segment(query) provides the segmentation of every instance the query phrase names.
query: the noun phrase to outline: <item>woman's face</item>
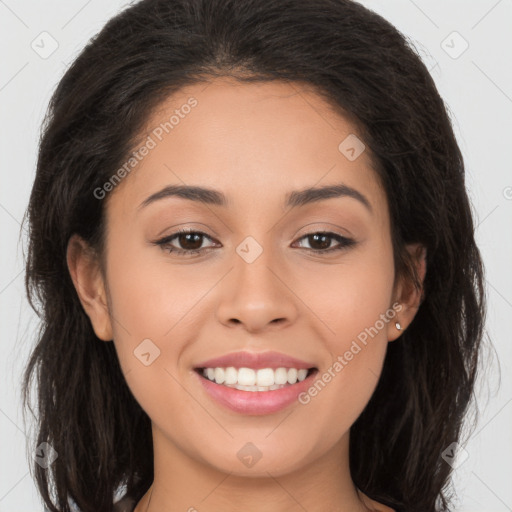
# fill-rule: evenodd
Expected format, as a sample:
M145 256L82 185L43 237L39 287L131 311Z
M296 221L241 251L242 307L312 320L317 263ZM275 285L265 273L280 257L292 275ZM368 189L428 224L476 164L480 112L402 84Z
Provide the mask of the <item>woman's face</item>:
M229 472L249 475L282 474L299 468L347 442L349 429L370 399L379 378L388 342L399 335L394 322L402 316L393 311L395 280L387 199L371 167L369 152L357 137L356 128L330 110L320 97L300 86L276 82L249 84L221 79L186 87L159 107L150 120L136 163L107 197L106 285L111 333L125 377L132 393L153 422L155 439L202 463ZM253 408L237 409L210 396L196 368L204 361L240 351L259 353L273 351L298 359L319 370L290 404L280 406L270 395L278 391L262 391L248 398L258 402ZM198 194L185 196L157 194L169 186L215 189L203 202ZM303 190L338 185L338 193L300 195ZM206 235L183 235L170 239L181 228ZM228 402L226 385L212 384ZM201 251L190 254L171 253L169 248ZM253 466L245 461L247 455L262 458ZM99 337L101 320L91 316ZM226 203L211 200L222 194ZM312 235L327 231L335 236ZM167 236L166 246L156 243Z

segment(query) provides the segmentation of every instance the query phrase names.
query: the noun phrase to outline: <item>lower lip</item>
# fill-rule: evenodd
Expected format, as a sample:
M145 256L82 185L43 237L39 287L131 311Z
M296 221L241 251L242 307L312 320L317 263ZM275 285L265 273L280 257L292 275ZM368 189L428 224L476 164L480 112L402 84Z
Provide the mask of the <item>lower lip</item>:
M220 404L235 412L250 415L262 415L275 413L291 405L294 401L298 401L298 397L301 393L306 391L319 371L315 368L307 378L292 385L289 385L279 389L270 391L244 391L218 384L201 375L197 370L194 372L199 378L207 393Z

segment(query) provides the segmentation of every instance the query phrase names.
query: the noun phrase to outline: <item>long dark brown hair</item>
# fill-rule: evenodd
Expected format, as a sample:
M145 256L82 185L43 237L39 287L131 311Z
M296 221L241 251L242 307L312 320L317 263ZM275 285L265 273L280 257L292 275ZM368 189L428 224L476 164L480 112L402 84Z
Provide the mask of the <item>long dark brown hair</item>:
M419 242L428 249L423 301L412 323L397 341L389 346L380 382L367 407L350 430L350 462L353 482L367 495L402 512L448 511L451 467L442 459L443 450L459 439L473 394L485 313L483 265L475 240L471 207L465 187L464 164L447 111L424 64L403 35L379 15L350 0L142 0L112 18L69 67L54 92L42 130L36 176L24 222L28 220L29 238L26 267L26 289L31 304L41 319L41 327L23 379L24 405L31 411L32 386L36 383L37 446L47 441L59 455L47 469L35 463L32 470L45 506L51 511L69 512L73 503L83 512L112 511L114 493L124 483L127 495L139 500L153 480L151 421L133 397L123 377L113 343L99 342L79 300L66 265L66 248L71 235L78 234L101 254L104 246L104 204L92 192L106 183L133 151L150 114L164 99L184 86L220 76L232 76L243 82L279 80L310 85L335 108L358 124L388 198L396 275L415 275L404 244Z

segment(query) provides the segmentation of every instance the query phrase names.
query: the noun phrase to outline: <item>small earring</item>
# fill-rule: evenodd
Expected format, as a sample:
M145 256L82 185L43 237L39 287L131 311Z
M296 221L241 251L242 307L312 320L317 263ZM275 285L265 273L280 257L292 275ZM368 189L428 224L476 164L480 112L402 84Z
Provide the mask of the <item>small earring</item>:
M395 325L397 329L397 330L401 330L401 324L398 322L396 322Z

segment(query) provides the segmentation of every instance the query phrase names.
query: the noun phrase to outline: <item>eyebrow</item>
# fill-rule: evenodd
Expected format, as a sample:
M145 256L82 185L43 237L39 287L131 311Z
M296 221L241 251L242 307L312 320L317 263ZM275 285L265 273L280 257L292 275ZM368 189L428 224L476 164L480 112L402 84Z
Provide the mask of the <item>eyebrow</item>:
M343 197L350 197L359 201L372 213L374 212L369 201L362 193L355 189L344 184L337 184L314 188L308 188L297 191L293 191L287 195L286 206L293 207L301 206L323 200L332 198Z
M361 203L373 214L373 210L369 201L362 193L355 189L344 184L336 184L313 188L308 188L301 190L293 191L287 194L285 202L285 206L294 208L327 199L341 197L350 197L357 200ZM145 199L139 206L139 209L145 207L154 202L162 199L174 196L210 205L227 207L228 203L227 197L222 192L212 189L198 186L180 185L169 185Z
M223 193L216 190L198 186L176 185L170 185L151 195L140 204L138 208L142 208L156 201L166 198L174 196L206 204L221 206L227 206L227 201L226 197Z

